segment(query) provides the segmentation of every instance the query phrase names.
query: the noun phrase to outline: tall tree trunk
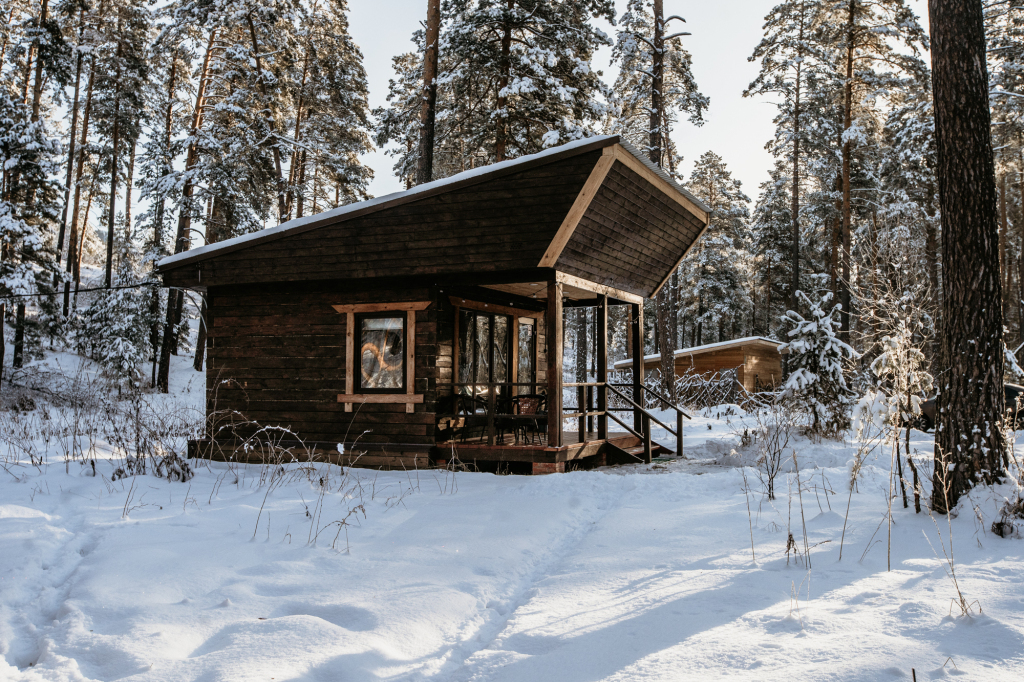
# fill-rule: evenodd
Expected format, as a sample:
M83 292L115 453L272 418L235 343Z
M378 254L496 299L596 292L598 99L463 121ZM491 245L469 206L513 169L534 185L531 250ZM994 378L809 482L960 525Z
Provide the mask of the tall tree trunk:
M511 75L511 14L515 6L515 0L507 0L507 15L504 23L501 44L501 60L500 64L501 72L498 84L498 92L496 100L496 109L501 112L498 122L495 139L495 161L500 162L505 160L507 154L508 120L508 114L507 110L508 100L504 92L510 83Z
M997 425L1004 416L1003 362L1001 286L998 264L998 229L994 162L991 141L986 45L982 6L978 0L929 0L939 192L943 234L943 311L942 354L932 504L937 511L948 512L975 483L1000 481L1008 459Z
M805 34L805 4L800 4L799 45L796 63L793 118L793 147L791 201L792 228L791 233L791 283L789 301L790 308L796 310L797 303L796 294L800 287L800 233L799 224L800 202L800 177L801 99L804 32ZM770 284L769 280L769 310L770 308Z
M850 0L848 8L846 70L846 81L844 85L844 120L843 124L844 138L842 148L842 220L841 243L841 268L842 272L839 284L841 309L841 333L844 340L849 342L851 297L850 292L851 266L851 225L852 217L851 194L851 168L852 142L846 135L852 125L853 86L856 16L856 0Z
M286 220L287 213L286 202L287 188L283 177L280 146L275 140L271 146L274 164L276 181L278 192L278 200L279 222ZM265 102L269 105L269 96L266 84L266 80L263 75L262 59L255 26L251 13L248 13L247 18L256 68L259 74L258 85ZM268 129L273 135L275 126L272 114L268 107L265 118Z
M106 261L105 266L105 286L108 288L112 286L112 275L114 232L116 213L117 183L118 175L118 159L120 136L120 80L121 70L120 59L123 53L122 44L119 40L115 58L118 60L117 75L115 79L116 87L114 97L114 118L111 136L112 147L110 165L110 183ZM120 36L120 19L118 25L118 33Z
M41 37L35 41L36 49L35 73L32 102L32 116L31 120L34 122L39 120L40 113L43 79L43 61L39 47ZM37 31L42 32L48 19L48 0L42 0Z
M654 33L653 37L651 106L649 128L649 146L648 155L652 162L659 166L662 166L662 123L664 119L663 102L664 28L664 21L663 0L653 0Z
M87 154L87 145L95 71L95 56L90 62L90 71L83 113L82 128L77 161L75 187L68 247L68 252L65 271L69 276L73 276L77 271L77 267L80 236L79 228L80 214L80 202L85 159ZM70 291L71 283L69 279L64 286L63 308L62 312L65 319L70 313Z
M15 327L15 333L13 343L12 367L16 369L22 368L24 363L24 344L26 313L26 306L23 298L18 300L16 308Z
M71 194L76 146L77 127L78 123L80 90L82 70L84 56L81 50L78 50L76 61L75 86L72 105L72 120L69 135L69 144L62 215L59 231L56 253L56 270L54 274L54 286L56 289L59 279L59 270L63 253ZM79 42L81 42L84 31L84 10L80 10L79 21Z
M156 383L159 391L167 393L169 389L169 368L171 351L176 348L176 329L180 323L184 301L183 293L179 290L169 290L168 295L167 309L160 350L159 364ZM211 32L198 83L190 133L191 142L187 150L185 169L190 172L198 162L198 144L196 139L202 125L211 64L218 33L214 28ZM188 248L191 223L191 202L194 186L191 176L187 174L182 190L182 203L179 211L174 250L175 255Z
M417 184L423 184L432 181L437 89L436 82L439 54L440 0L427 0L427 18L425 39L426 41L424 57L423 82L424 91L420 115L419 153L417 167Z

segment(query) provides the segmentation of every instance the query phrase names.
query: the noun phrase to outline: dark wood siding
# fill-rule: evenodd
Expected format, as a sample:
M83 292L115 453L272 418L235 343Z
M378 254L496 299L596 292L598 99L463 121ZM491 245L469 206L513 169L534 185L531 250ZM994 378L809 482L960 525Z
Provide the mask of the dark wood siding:
M433 445L437 365L437 306L416 313L415 393L424 394L424 403L415 405L414 413L406 413L405 404L359 404L348 414L336 397L346 389L346 315L334 311L332 304L436 300L430 288L359 288L335 281L299 285L255 285L210 288L208 296L211 316L207 377L208 414L227 415L231 410L260 425L286 427L306 441L333 443L344 442L385 443Z
M666 276L671 272L677 261L696 239L704 227L695 217L628 167L616 162L556 263L556 270L642 296L650 296Z
M213 286L238 283L386 277L490 272L536 267L602 152L593 151L546 165L316 229L215 256L199 264L186 265L166 272L165 281L170 286Z

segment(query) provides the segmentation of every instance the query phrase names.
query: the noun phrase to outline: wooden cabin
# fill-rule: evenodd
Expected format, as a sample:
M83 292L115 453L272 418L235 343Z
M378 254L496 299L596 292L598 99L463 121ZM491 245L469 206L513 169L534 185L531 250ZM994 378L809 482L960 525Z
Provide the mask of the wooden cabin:
M779 349L781 342L763 337L754 336L715 343L674 351L675 375L682 376L688 373L708 375L727 370L736 370L738 383L748 392L772 390L782 383L782 358ZM644 370L661 369L661 354L644 356ZM632 368L632 359L614 363L615 370L627 370Z
M607 411L609 392L644 389L608 385L606 375L589 386L562 385L563 308L577 306L597 307L599 367L607 367L607 310L610 305L630 305L634 348L641 348L642 301L656 294L708 225L709 209L616 135L582 140L533 155L473 170L398 193L287 222L275 228L186 251L162 260L157 267L167 286L193 289L206 295L208 336L207 409L212 425L206 439L190 445L191 455L243 457L243 441L262 427L282 427L275 437L285 444L292 438L346 465L412 468L447 464L454 458L482 469L543 473L598 463L636 447L645 417L640 411ZM633 430L609 433L609 419ZM642 380L643 364L637 354L635 382Z

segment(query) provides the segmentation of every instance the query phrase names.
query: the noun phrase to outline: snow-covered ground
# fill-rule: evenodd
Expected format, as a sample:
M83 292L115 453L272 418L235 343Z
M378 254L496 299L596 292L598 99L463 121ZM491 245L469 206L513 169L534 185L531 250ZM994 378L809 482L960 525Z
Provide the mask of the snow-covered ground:
M1020 680L1024 673L1024 540L997 538L988 530L1008 489L978 491L951 522L956 578L976 615L962 618L944 555L951 543L946 519L895 506L889 571L885 520L889 450L875 450L862 472L843 531L855 443L795 443L800 470L780 474L775 502L765 500L753 469L754 449L740 442L750 420L713 410L686 423L686 459L560 475L527 477L439 471L381 473L328 467L200 466L189 483L171 482L150 475L111 482L112 463L69 467L52 451L46 467L7 463L0 485L0 680L707 680L869 680L918 679ZM931 449L929 436L915 432L912 445L925 465ZM179 396L189 394L184 360L173 385ZM789 529L800 551L785 553ZM804 557L804 524L811 562Z

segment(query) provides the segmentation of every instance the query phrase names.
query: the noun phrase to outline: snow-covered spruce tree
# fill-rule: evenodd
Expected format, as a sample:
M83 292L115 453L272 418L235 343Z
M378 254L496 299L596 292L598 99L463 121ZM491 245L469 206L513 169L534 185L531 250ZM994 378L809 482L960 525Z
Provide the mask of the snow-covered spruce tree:
M439 74L439 89L450 89L452 99L470 104L458 125L467 150L486 150L488 163L531 153L592 134L595 125L607 112L600 98L605 92L599 73L590 65L596 48L610 44L609 38L594 25L594 17L614 21L613 6L609 0L582 0L574 3L557 0L448 0L440 53L450 55L450 71Z
M812 301L804 292L797 292L797 300L809 310L806 318L793 310L787 311L785 319L792 327L788 333L789 341L780 347L780 351L788 353L790 374L783 388L780 398L807 414L810 420L809 433L816 436L836 437L849 427L849 409L853 402L853 391L847 386L843 366L860 355L853 348L839 339L837 334L839 305L828 307L833 295L828 291L817 301Z
M749 329L752 307L750 292L751 273L749 213L748 205L750 200L742 191L740 182L734 178L721 157L710 151L702 155L694 167L686 187L712 209L711 222L704 236L683 262L680 279L682 304L687 316L691 318L691 345L727 340L741 335Z
M793 222L791 218L792 194L787 169L782 161L777 161L767 180L761 184L761 191L754 209L751 223L753 267L752 280L752 294L754 309L752 334L769 336L777 333L780 319L788 307L791 268L793 264L792 256Z
M28 297L51 290L54 267L51 228L59 218L59 186L54 180L58 167L59 142L49 136L42 120L33 121L30 106L0 89L0 168L2 181L0 195L0 294L20 296L9 300L7 315L13 313L15 328L13 366L19 368L38 346L42 321L29 314Z
M151 353L149 334L153 323L150 304L151 300L146 287L137 287L148 279L148 268L134 240L126 237L123 216L116 223L117 267L113 287L94 294L89 305L81 312L78 339L80 351L92 358L103 368L104 375L121 390L138 391L141 387L141 378L145 374L146 362Z
M665 35L667 20L661 15L660 35L656 36L656 4L650 0L630 0L618 23L613 58L620 70L612 90L616 107L610 131L621 135L637 148L650 154L653 150L651 143L652 131L658 133L660 144L653 161L673 174L680 160L669 137L681 114L695 125L703 124L703 115L709 105L709 99L700 92L692 72L692 57L682 44L682 31ZM656 112L652 101L653 79L659 75L662 84ZM654 46L660 39L660 63L656 63L659 52ZM658 125L652 129L653 120L658 120Z

